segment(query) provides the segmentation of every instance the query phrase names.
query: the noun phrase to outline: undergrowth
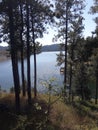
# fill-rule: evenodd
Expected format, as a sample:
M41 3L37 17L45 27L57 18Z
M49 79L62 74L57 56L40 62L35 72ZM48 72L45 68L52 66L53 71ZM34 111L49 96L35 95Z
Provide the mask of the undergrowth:
M21 107L20 114L16 114L14 106L15 106L14 101L14 95L12 94L8 94L0 98L0 130L98 130L97 123L98 125L98 111L98 106L91 103L92 102L77 101L71 104L67 104L61 99L63 98L58 98L58 96L51 95L51 102L48 102L49 97L45 94L39 94L37 98L38 99L32 99L32 105L30 106L28 106L27 102L27 98L25 98L21 97ZM50 108L49 106L50 104Z

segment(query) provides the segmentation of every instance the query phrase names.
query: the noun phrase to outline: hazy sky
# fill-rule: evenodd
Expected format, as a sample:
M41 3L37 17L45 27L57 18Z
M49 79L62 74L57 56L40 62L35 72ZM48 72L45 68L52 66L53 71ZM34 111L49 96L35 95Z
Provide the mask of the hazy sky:
M85 19L84 21L85 29L83 35L84 33L84 37L91 36L91 32L95 30L95 27L96 25L93 20L95 16L87 13L89 12L91 6L93 5L93 0L86 0L86 9L85 7L84 15L83 15ZM49 29L49 34L45 34L44 36L45 37L39 40L41 44L42 43L44 45L48 44L52 44L53 43L52 40L53 37L55 32L54 31L53 29Z

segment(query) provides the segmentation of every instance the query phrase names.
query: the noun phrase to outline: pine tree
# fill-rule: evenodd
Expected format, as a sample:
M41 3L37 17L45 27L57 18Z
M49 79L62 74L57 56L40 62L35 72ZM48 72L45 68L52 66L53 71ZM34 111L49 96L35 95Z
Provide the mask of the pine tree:
M17 1L9 0L4 0L6 1L2 1L1 5L0 5L2 10L1 11L1 16L3 19L3 14L5 17L6 18L1 20L3 21L4 19L4 24L3 22L1 22L2 26L1 24L2 28L3 26L2 33L3 34L7 37L3 37L5 41L6 39L9 42L11 50L11 56L12 64L12 68L14 83L15 93L15 97L16 111L19 112L20 108L20 95L19 97L20 91L20 82L19 77L18 64L17 49L17 44L15 40L15 31L16 23L15 19L14 14L17 8Z
M55 16L60 19L58 21L57 19L58 30L59 28L57 37L59 41L63 44L65 54L63 54L64 58L64 71L65 69L64 76L64 85L65 87L68 82L68 58L67 60L68 56L68 45L70 42L71 46L71 55L73 55L74 51L73 52L74 48L75 45L73 44L76 44L77 39L80 35L81 38L82 28L83 30L82 19L83 21L82 13L83 13L82 11L84 8L83 0L62 0L60 1L56 1L55 4L56 2L55 7L56 5ZM71 87L72 73L72 64L70 64L70 89L71 91ZM73 56L71 56L71 60L73 60Z
M96 91L95 102L97 105L98 95L98 61L97 57L98 59L97 55L97 53L95 57L96 65L96 70L95 74L96 80ZM98 1L96 0L94 0L94 4L95 5L91 6L90 12L93 14L97 14L98 12ZM98 17L95 18L96 28L95 32L96 34L96 41L98 38ZM97 51L96 50L96 52L97 52Z
M21 52L21 70L22 84L22 91L24 97L26 94L26 87L25 80L24 67L24 45L23 34L24 28L23 30L24 26L23 15L23 4L22 0L19 0L20 14L20 25L21 25L20 29L21 27L20 32L20 42L21 46L20 44Z
M26 0L26 25L27 31L26 31L27 45L27 85L28 99L28 103L31 104L31 77L30 64L30 2L29 4L28 0Z
M34 62L34 96L36 99L37 93L37 64L36 59L37 45L39 45L37 41L37 38L41 37L39 38L43 37L43 32L47 31L46 30L46 26L47 22L49 24L52 20L53 19L52 14L52 10L51 12L49 1L39 1L41 0L37 1L35 0L32 2L31 0L30 7L30 15L31 19L30 17L31 27L32 32L31 35L32 35L31 40L32 45L33 43L32 47L33 46Z

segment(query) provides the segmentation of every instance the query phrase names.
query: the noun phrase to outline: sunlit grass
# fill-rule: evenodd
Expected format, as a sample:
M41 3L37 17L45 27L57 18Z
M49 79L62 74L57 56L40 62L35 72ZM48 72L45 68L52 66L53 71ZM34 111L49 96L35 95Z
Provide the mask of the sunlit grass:
M74 106L70 104L66 104L60 96L51 95L49 100L49 95L47 94L39 94L38 92L38 95L36 99L32 99L32 105L30 109L27 106L27 96L25 97L22 96L22 94L20 94L21 109L21 113L19 115L15 114L14 110L13 109L15 105L15 98L13 92L12 94L8 93L4 93L0 98L0 104L4 104L7 105L10 110L9 112L4 112L0 111L0 130L6 130L4 129L11 130L25 130L26 126L28 129L28 130L33 127L35 127L35 129L33 130L40 130L38 129L44 130L41 128L45 128L45 130L87 130L98 130L98 125L97 127L98 122L96 119L92 118L91 114L93 117L97 117L98 113L97 105L92 104L94 103L87 102L83 102L75 101L75 102L78 107L74 107ZM48 107L50 104L50 109L48 115L47 114Z

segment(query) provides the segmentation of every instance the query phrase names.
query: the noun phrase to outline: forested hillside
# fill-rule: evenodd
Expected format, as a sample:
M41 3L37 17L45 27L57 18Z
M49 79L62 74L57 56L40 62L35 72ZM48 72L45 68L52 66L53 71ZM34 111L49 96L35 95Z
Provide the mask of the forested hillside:
M7 50L9 48L7 47L0 46L0 51Z
M52 44L50 45L43 45L41 48L41 52L56 51L60 51L60 44ZM7 50L9 48L7 47L0 46L0 50Z
M48 45L42 46L41 52L42 50L42 52L55 51L60 51L60 44L50 44L52 45Z
M85 2L84 0L0 0L0 42L6 42L10 47L10 55L11 63L13 82L13 88L12 85L9 93L2 91L2 86L0 86L0 130L98 130L98 16L96 15L94 21L96 25L95 30L91 31L91 36L84 37L83 33L85 30L84 22L85 18L83 14L85 13L86 3L91 4L89 10L90 14L94 14L98 13L98 0L93 0L92 5L90 0ZM40 49L43 51L61 51L56 55L58 59L54 60L57 64L59 66L63 65L63 76L59 74L62 77L57 80L62 79L62 85L58 83L56 79L59 75L52 75L50 78L50 73L47 68L46 72L49 77L47 80L42 69L46 68L43 57L42 55L40 63L43 62L43 66L39 65L42 75L41 80L41 84L47 89L41 93L38 90L38 86L37 82L40 82L37 75L39 74L37 58L37 53L40 53ZM57 44L50 45L46 45L41 48L40 42L38 42L38 39L43 38L45 33L52 34L52 30L50 33L48 32L50 28L54 29L54 35L53 39L54 43L61 43L61 45ZM3 82L7 79L3 75L3 71L1 71L0 76L4 77ZM9 66L5 67L4 65L4 70L9 69ZM31 62L31 55L33 53L33 59ZM1 50L7 49L1 47ZM6 53L2 53L3 57ZM47 62L48 66L51 62ZM20 66L19 63L19 57L20 59ZM52 71L55 72L56 68ZM46 62L48 59L46 56ZM90 19L88 24L91 22ZM53 63L51 66L54 67Z

